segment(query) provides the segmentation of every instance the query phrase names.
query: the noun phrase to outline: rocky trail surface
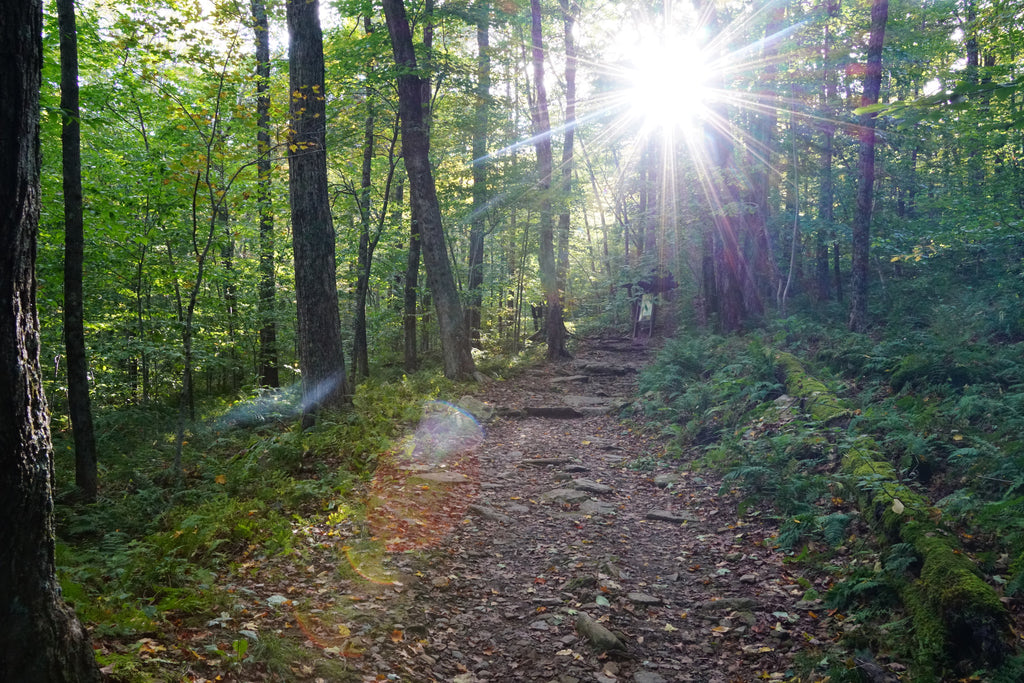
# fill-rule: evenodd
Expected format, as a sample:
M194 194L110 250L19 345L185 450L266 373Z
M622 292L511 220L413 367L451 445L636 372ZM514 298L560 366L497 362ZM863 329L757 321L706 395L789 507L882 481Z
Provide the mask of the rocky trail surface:
M486 385L471 408L495 415L485 422L483 437L454 462L422 463L414 455L396 468L401 474L379 489L384 516L404 517L404 523L383 523L375 530L392 551L412 543L416 552L386 554L380 561L379 593L365 604L365 647L349 663L361 680L610 682L790 680L793 658L801 649L823 645L842 617L801 598L809 584L789 573L772 541L776 530L753 509L737 520L737 498L719 494L720 484L711 474L680 472L657 459L658 445L623 424L617 414L634 399L636 374L650 352L624 338L586 340L572 364L534 368L513 380ZM411 528L443 508L453 530L426 543L410 541ZM432 491L432 503L418 505L419 520L410 520L411 507L384 493L388 489Z
M181 620L171 640L147 637L133 645L139 658L178 663L190 673L170 680L303 681L317 683L386 681L472 683L486 681L534 681L545 683L798 680L794 661L817 662L838 656L831 646L837 633L857 626L805 596L826 591L825 579L804 578L777 548L772 516L725 490L714 473L690 470L660 456L663 449L633 414L637 375L653 351L626 338L584 339L573 362L531 368L509 381L483 383L476 396L430 406L409 440L380 462L364 492L365 516L339 513L352 497L347 493L337 509L297 520L289 553L275 556L254 552L217 580L231 598L220 616L198 623ZM868 660L876 681L896 679ZM258 656L247 660L245 641Z

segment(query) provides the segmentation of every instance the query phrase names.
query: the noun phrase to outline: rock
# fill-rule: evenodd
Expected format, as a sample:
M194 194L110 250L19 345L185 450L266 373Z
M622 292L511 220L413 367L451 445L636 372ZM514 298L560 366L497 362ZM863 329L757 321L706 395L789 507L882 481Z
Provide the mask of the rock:
M745 597L725 597L717 600L709 600L699 603L695 609L699 611L708 612L747 611L758 609L758 604L755 600Z
M573 419L583 417L583 414L571 407L567 406L536 406L525 408L526 415L530 417L534 417L558 419Z
M666 679L657 673L655 672L641 670L634 673L633 679L634 683L666 683Z
M538 620L531 623L529 627L531 630L542 631L549 631L549 625L547 621L543 620Z
M579 369L591 375L624 375L638 371L635 367L626 365L613 365L594 362L582 364Z
M632 592L627 594L627 598L632 602L637 604L650 606L659 605L663 602L660 598L645 593L637 592Z
M689 512L674 512L662 510L651 510L646 514L645 518L651 520L664 521L674 523L680 523L694 521L699 521L699 517Z
M654 484L660 488L668 488L679 482L680 476L675 473L663 473L655 476L654 479Z
M613 504L602 501L592 500L587 500L580 504L580 512L584 514L595 515L603 515L614 514L618 511Z
M462 473L454 472L429 472L427 473L417 474L410 476L409 481L421 480L433 483L448 484L470 484L474 481Z
M575 626L578 633L587 639L598 654L610 652L626 652L626 646L616 635L585 613L581 612L576 619Z
M536 466L538 467L543 466L564 464L569 462L569 458L555 457L550 458L530 458L524 459L519 462L519 465L524 466Z
M755 574L748 574L740 575L739 580L742 583L752 584L757 582L758 578Z
M564 467L564 472L571 473L575 473L586 472L590 469L583 465L577 464L571 464Z
M546 502L553 502L567 504L574 504L581 503L589 499L589 494L585 491L574 489L554 489L541 494L540 499Z
M517 514L526 514L530 512L530 508L527 506L519 504L510 504L505 507L505 510L510 513Z
M485 506L475 504L471 504L466 507L468 511L482 518L506 524L511 522L512 518L493 509Z
M591 378L587 375L569 375L571 376L566 376L551 378L549 381L550 384L559 384L573 382L588 383Z
M587 491L592 493L603 494L611 493L613 491L612 487L589 479L580 478L572 481L571 485L576 489L583 491Z
M495 411L494 407L470 395L464 395L458 401L456 405L470 414L481 422L485 422L493 418Z

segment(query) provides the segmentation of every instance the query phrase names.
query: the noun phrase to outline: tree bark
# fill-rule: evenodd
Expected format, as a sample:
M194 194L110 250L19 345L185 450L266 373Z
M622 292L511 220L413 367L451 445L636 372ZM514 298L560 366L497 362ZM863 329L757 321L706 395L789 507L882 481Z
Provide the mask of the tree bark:
M468 285L470 301L468 315L471 344L480 345L484 247L487 194L487 140L490 99L490 81L489 24L490 4L485 0L477 8L477 81L474 128L472 141L473 201L473 211L469 239Z
M829 246L826 237L835 230L831 226L834 220L834 193L833 168L835 125L832 120L837 92L836 73L831 62L832 34L832 21L838 15L840 0L824 0L827 13L822 46L823 78L823 112L821 158L818 204L818 226L816 238L815 273L817 299L824 301L831 297L829 274Z
M538 260L546 307L545 316L545 333L547 345L547 356L549 360L566 357L564 328L560 295L558 287L555 254L553 205L551 193L553 158L546 86L544 82L544 53L540 0L531 0L531 33L532 59L536 97L533 110L533 117L538 173L537 187L540 201L539 216L539 243Z
M360 228L357 259L357 268L353 326L353 363L355 380L369 377L366 303L368 294L372 254L371 249L371 212L372 164L374 152L374 130L375 120L370 89L366 88L365 93L367 112L364 122L364 138L360 186L357 201L360 217ZM368 27L370 23L368 17L366 23Z
M98 482L96 449L89 390L88 365L84 327L83 281L84 239L83 199L81 167L77 33L74 0L57 0L60 41L62 132L61 136L65 226L64 297L64 333L67 356L68 404L75 446L76 484L86 502L94 502L97 496Z
M857 332L863 332L867 326L868 276L870 231L875 171L875 113L861 114L859 125L859 179L855 212L852 224L852 274L849 330ZM861 106L871 106L879 101L882 72L881 58L888 12L888 0L873 0L867 60Z
M0 571L0 680L27 683L80 683L100 680L89 638L72 611L61 599L55 564L55 535L53 511L53 454L39 359L39 323L36 308L35 260L40 201L39 100L42 60L42 6L39 0L0 0L0 137L0 520L0 546L3 550Z
M309 423L313 412L320 408L341 409L347 407L350 401L344 358L338 303L335 254L335 236L329 202L326 157L324 59L318 0L289 0L288 5L291 134L289 148L289 174L296 289L298 349L302 376L304 421Z
M549 341L554 340L555 344L549 343L549 356L552 348L558 348L558 358L571 358L565 346L566 331L564 326L565 302L568 287L569 245L571 225L571 198L574 161L574 141L576 121L576 88L577 52L573 34L579 7L573 0L559 0L563 16L563 25L565 52L565 83L566 101L560 186L562 207L559 215L557 227L557 245L555 282L558 295L558 313L551 316L558 329L549 332Z
M429 144L422 102L422 80L418 74L411 33L402 0L384 0L383 4L395 59L400 71L398 78L399 109L402 125L402 150L410 187L410 206L419 226L423 259L426 267L428 286L433 297L439 325L444 374L451 379L471 378L475 370L466 332L464 314L448 259L447 248L429 155Z
M269 92L270 66L269 29L266 8L264 0L251 0L256 46L257 98L257 199L259 218L259 261L258 316L259 322L258 381L261 386L276 387L280 386L277 341L275 291L276 287L274 218L271 194L271 172L270 97Z

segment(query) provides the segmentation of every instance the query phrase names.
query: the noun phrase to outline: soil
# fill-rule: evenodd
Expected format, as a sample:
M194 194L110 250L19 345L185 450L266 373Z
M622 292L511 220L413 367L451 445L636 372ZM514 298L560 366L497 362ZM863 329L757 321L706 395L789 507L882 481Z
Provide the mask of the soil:
M348 662L361 680L614 682L791 680L795 655L822 646L843 617L803 598L809 583L793 575L772 542L777 530L760 510L746 509L739 519L737 500L711 473L682 471L662 457L659 443L622 419L634 399L637 373L653 351L626 338L586 339L571 363L532 369L510 381L488 383L475 398L484 403L477 412L495 411L476 445L433 461L420 440L374 490L381 513L370 525L389 551L367 563L381 572L375 596L362 612L376 615L364 624L365 648ZM394 472L448 473L449 481L418 489L433 492L430 503L399 502L420 481ZM440 538L429 529L417 534L409 511L435 523L451 519L452 530ZM580 624L580 614L615 634L610 649L586 636L593 628Z
M477 681L614 682L794 680L794 661L817 662L831 653L830 642L844 626L843 616L806 597L827 588L820 579L801 577L773 541L777 533L769 512L745 505L712 474L663 458L663 446L632 415L638 372L654 351L627 338L605 337L582 341L572 362L529 369L511 380L484 383L475 397L430 407L418 430L389 462L382 463L366 494L367 523L360 528L347 518L316 519L296 531L294 556L285 558L255 557L223 578L236 601L218 618L191 632L180 629L178 650L195 654L191 679L246 680L472 682ZM232 639L244 637L256 647L269 648L269 635L296 646L288 671L271 671L232 652ZM197 645L212 638L220 643L219 659ZM870 661L883 680L900 665L884 669Z

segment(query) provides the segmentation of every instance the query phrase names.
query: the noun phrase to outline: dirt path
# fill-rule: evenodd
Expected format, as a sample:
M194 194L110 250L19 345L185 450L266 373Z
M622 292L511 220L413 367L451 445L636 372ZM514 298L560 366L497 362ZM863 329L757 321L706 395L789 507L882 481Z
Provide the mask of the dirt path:
M736 498L718 495L720 483L707 474L677 473L657 459L657 445L626 428L608 409L628 402L635 389L636 371L648 359L648 351L623 339L588 340L570 365L535 369L511 381L488 385L477 397L496 409L498 415L485 423L483 440L455 463L398 466L419 473L381 487L380 508L397 550L426 516L452 521L449 535L416 544L418 552L390 554L382 562L392 572L366 606L365 645L350 666L362 680L452 681L601 681L741 681L790 679L793 658L799 649L820 645L841 615L828 615L817 602L801 600L809 584L790 575L769 539L776 531L753 509L738 521ZM623 646L601 655L577 628L581 613L616 634ZM389 499L388 490L435 492L415 509Z

